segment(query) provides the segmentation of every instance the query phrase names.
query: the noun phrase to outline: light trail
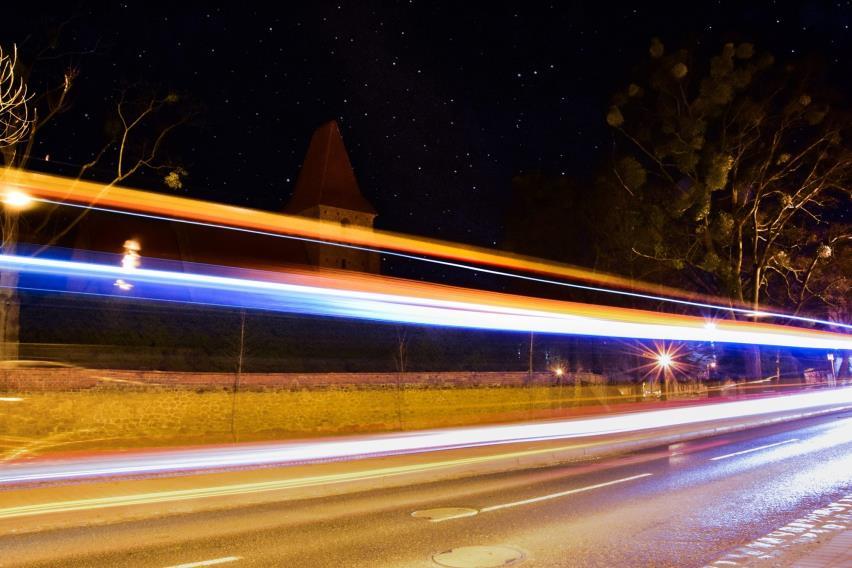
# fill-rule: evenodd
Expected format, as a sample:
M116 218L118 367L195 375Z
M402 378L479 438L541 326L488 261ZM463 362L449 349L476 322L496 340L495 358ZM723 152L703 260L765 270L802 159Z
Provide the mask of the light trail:
M769 324L735 321L717 321L710 327L704 318L605 306L546 300L374 276L333 274L318 275L229 270L230 273L253 275L248 278L180 271L160 270L12 255L0 255L0 268L45 277L39 288L66 291L68 277L96 283L103 294L140 299L179 301L312 315L350 318L399 323L490 330L687 341L708 341L833 350L852 349L852 336ZM134 282L131 290L117 290L113 283L119 278ZM206 266L207 270L224 270L220 267ZM170 263L185 267L188 263Z
M317 244L321 244L385 255L492 275L517 279L544 284L606 294L623 296L725 312L730 312L755 317L770 317L806 323L825 325L847 329L852 329L852 324L846 324L802 316L766 311L756 312L752 309L721 305L683 299L574 283L492 269L473 265L398 252L392 250L367 247L332 241L270 232L240 227L236 227L164 216L86 205L37 198L36 201L56 205L130 216L153 220L179 223L209 228L213 228L256 235L288 239Z
M747 306L718 305L718 299L581 268L503 252L386 232L355 226L344 227L337 223L262 211L157 193L141 191L26 171L0 168L0 180L12 191L22 191L37 200L55 204L70 205L119 213L133 212L135 215L266 235L298 237L303 240L326 243L443 264L449 266L545 283L687 305L708 309L732 311L749 315L755 312ZM757 315L847 328L852 329L852 325L762 310ZM590 283L597 286L583 286L551 279L555 277ZM551 277L543 278L506 272L494 268L513 270ZM476 267L470 264L489 266L493 268ZM615 290L603 286L620 288Z
M79 479L97 477L147 474L271 465L289 465L437 451L530 442L538 442L636 432L792 411L803 412L819 408L852 409L852 387L834 389L753 400L717 403L696 408L687 407L650 410L620 415L525 424L443 429L307 442L275 443L118 455L17 464L14 468L0 469L0 485ZM375 473L375 477L403 474L430 468L447 467L496 457L469 458L387 469ZM246 486L212 494L234 494L244 491L266 491L298 486L299 480L287 480ZM364 473L348 473L311 479L310 483L337 483L357 478ZM0 517L39 513L39 506L0 510ZM191 495L210 496L212 490L192 490ZM551 447L527 451L532 453L559 451Z

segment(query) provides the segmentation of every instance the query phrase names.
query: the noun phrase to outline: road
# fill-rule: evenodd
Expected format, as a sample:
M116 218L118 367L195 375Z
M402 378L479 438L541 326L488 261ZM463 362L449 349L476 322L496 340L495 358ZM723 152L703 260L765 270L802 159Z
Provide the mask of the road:
M186 565L330 567L357 566L418 566L463 565L462 552L434 557L443 551L471 546L504 546L487 552L494 556L524 555L522 566L703 566L724 556L728 552L852 492L852 411L832 414L572 465L519 471L310 500L275 503L121 523L0 536L0 566L167 566ZM452 507L466 510L428 511Z

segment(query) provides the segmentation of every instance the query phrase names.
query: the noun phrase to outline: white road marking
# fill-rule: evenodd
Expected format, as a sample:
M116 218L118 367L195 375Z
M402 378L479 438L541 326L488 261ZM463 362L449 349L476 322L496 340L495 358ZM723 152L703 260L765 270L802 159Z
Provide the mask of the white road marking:
M452 519L478 515L478 510L464 507L441 507L415 511L411 513L411 517L426 519L431 522L439 522Z
M473 510L473 512L469 512L452 515L436 518L430 519L429 522L436 523L467 517L476 516L480 511Z
M584 487L518 501L490 506L481 509L480 513L488 512L523 505L554 499L569 495L592 490L622 483L654 475L651 472L641 474L606 482Z
M482 508L477 512L484 513L512 507L535 503L558 498L626 482L654 475L650 473L645 473L637 475L584 487L541 496L519 501L494 505ZM432 519L431 522L437 523L455 519L473 516L477 513L466 512L465 514L455 515Z
M233 556L228 556L214 559L182 564L166 567L169 568L190 568L215 565L227 563L236 561L241 559L243 557Z
M553 452L553 448L538 449L490 455L462 458L415 465L395 466L354 472L250 483L124 495L24 505L7 508L0 508L0 519L106 508L139 505L245 494L250 494L318 486L356 481L373 480L438 470L455 466L485 463L498 459L534 455ZM568 449L574 446L565 446L557 449Z
M710 457L710 461L714 461L728 458L750 453L777 446L797 441L800 439L796 438L791 439L750 449L711 458Z

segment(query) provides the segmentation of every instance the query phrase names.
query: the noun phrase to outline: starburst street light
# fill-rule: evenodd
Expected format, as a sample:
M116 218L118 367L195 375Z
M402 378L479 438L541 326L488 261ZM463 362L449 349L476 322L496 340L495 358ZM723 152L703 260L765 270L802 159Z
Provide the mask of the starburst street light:
M656 360L657 366L664 370L669 368L673 366L674 362L673 358L671 354L667 352L661 352L656 355Z
M662 379L662 386L660 396L662 400L667 400L669 388L669 384L674 372L677 368L676 356L678 352L678 348L662 345L657 345L655 350L650 354L653 361L653 365L655 372L655 382L659 383Z

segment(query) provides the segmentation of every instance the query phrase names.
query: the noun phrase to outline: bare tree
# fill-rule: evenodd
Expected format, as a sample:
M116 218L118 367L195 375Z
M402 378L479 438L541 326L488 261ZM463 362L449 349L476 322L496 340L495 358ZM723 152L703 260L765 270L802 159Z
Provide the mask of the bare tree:
M103 146L93 149L91 160L78 166L76 177L103 181L105 190L111 186L125 181L144 170L161 171L164 184L171 189L180 189L187 172L183 167L162 159L164 141L176 128L190 120L196 113L180 104L182 99L174 92L162 92L139 85L133 85L105 97L112 100L112 117L107 120L108 134ZM80 68L69 64L56 76L53 69L37 82L41 87L37 93L28 88L27 82L41 76L39 64L46 61L54 62L65 55L56 51L60 43L61 25L53 38L46 42L44 49L35 49L26 63L19 58L17 49L13 48L11 56L0 50L0 164L11 170L29 168L36 142L44 130L72 107L71 95L80 76ZM4 271L0 275L0 359L16 359L18 352L19 322L19 307L16 293L17 273ZM39 210L40 224L33 229L44 247L53 244L73 230L86 215L87 210L82 210L69 222L56 223L51 221L56 205L44 205ZM2 227L2 248L6 254L15 252L19 238L20 212L7 204L4 208Z
M396 330L396 348L394 354L394 361L397 369L396 384L396 400L398 428L402 429L403 425L403 418L404 386L405 374L407 370L408 356L408 336L407 329L399 327Z
M24 81L16 74L17 54L17 47L13 46L12 55L5 53L0 45L0 149L15 148L19 142L25 139L32 123L29 117L29 103L32 98Z
M246 312L243 308L240 312L240 320L239 337L237 345L237 352L234 381L232 392L231 419L230 427L231 427L232 440L235 444L238 440L236 428L237 398L239 391L243 370L245 358L245 342L246 320Z
M31 131L33 122L30 118L29 104L32 97L28 92L27 84L16 73L17 57L17 48L15 45L10 56L0 48L0 152L6 161L13 159L19 145ZM13 292L17 282L17 273L4 271L0 273L0 336L0 359L17 358L17 332L19 321L19 307ZM5 252L13 252L18 230L18 211L12 207L4 207L2 231L2 247ZM13 330L13 337L9 337L7 330Z
M188 173L183 167L162 157L163 142L175 129L192 119L196 111L190 110L168 113L171 107L179 103L180 97L174 92L159 95L147 88L125 88L118 95L112 120L108 124L109 138L91 160L80 166L76 177L83 178L100 165L100 172L109 172L109 178L103 185L104 191L111 187L124 181L143 170L163 171L163 184L172 189L182 189L183 179ZM53 234L45 244L52 244L67 234L85 217L87 210L83 209L75 218ZM172 114L163 120L154 120Z

